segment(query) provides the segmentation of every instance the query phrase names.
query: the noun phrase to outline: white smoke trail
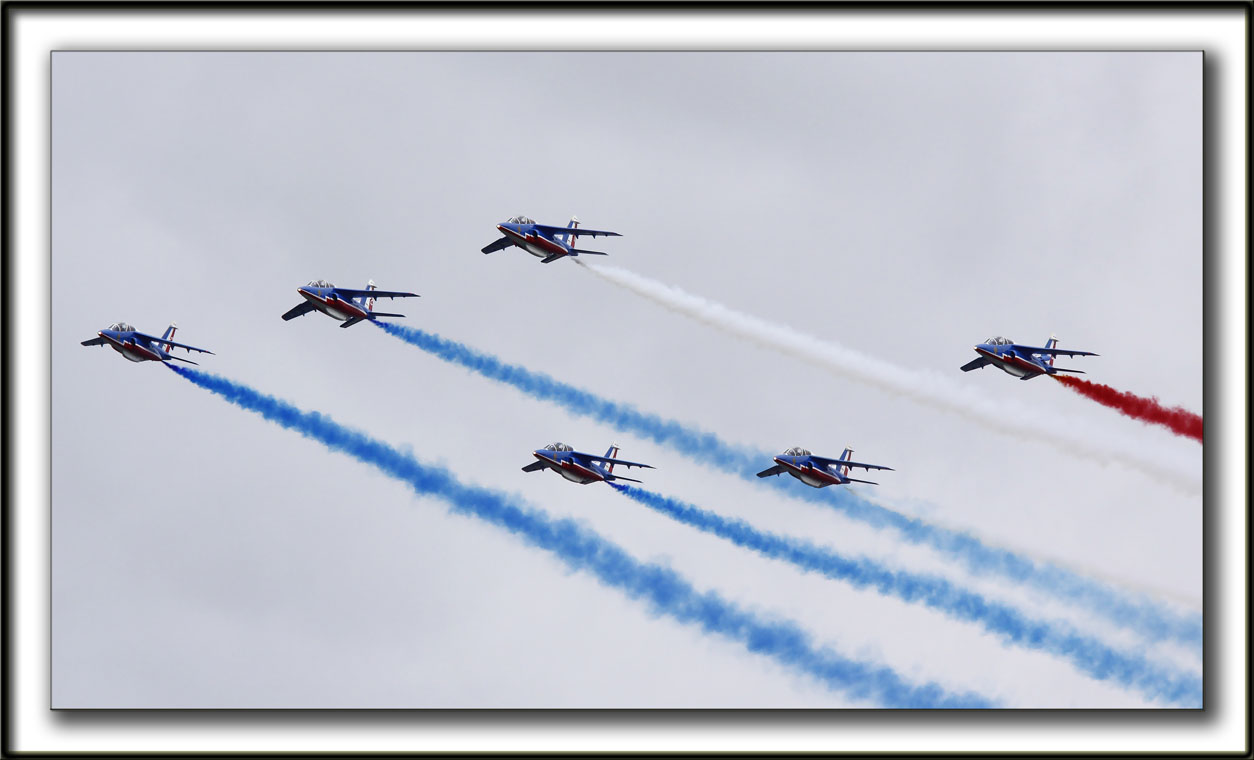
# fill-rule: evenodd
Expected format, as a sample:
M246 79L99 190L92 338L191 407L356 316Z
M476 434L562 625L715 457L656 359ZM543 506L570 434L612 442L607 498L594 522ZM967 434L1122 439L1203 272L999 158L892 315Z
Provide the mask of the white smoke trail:
M783 353L839 375L938 410L948 411L988 429L1019 439L1046 443L1067 454L1105 464L1118 463L1190 494L1201 493L1200 477L1183 470L1175 459L1147 455L1143 445L1096 429L1080 420L1064 419L1055 414L1044 415L1034 408L1005 401L995 404L970 389L957 385L934 371L906 369L847 348L731 309L715 302L622 269L575 262L601 278L671 310L761 346Z

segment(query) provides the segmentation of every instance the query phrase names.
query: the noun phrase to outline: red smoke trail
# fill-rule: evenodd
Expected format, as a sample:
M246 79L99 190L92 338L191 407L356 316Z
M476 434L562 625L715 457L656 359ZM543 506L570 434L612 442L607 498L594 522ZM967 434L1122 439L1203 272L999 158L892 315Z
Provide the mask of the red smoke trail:
M1203 417L1180 407L1167 408L1161 405L1156 398L1144 398L1103 385L1068 376L1052 375L1054 379L1082 395L1114 409L1129 417L1165 426L1173 432L1194 439L1200 443L1203 439Z

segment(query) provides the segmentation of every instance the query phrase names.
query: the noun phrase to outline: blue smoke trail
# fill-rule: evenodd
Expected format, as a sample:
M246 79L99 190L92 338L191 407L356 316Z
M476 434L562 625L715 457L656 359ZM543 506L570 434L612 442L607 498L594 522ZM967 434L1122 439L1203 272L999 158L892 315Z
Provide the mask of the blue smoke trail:
M1122 654L1092 638L1080 635L1062 623L1033 620L1007 605L985 599L982 595L955 587L949 580L932 575L892 570L868 558L851 558L802 540L758 530L745 521L727 517L638 487L615 483L609 485L639 503L676 520L773 559L783 560L801 569L814 572L911 603L920 603L960 620L977 623L1006 642L1064 658L1081 671L1099 680L1109 680L1170 703L1196 707L1202 706L1202 683L1197 676L1169 673L1152 665L1141 656Z
M863 500L845 489L787 488L788 495L835 508L851 518L875 527L892 529L909 542L926 545L959 560L973 573L1001 576L1078 605L1152 641L1171 639L1200 648L1202 643L1201 615L1178 615L1146 599L1131 599L1124 593L1054 565L1038 562L1005 549L989 546L968 533L937 526ZM640 410L628 404L611 401L538 372L507 363L454 341L415 328L375 321L382 330L441 359L509 385L533 397L558 403L574 414L583 415L672 448L696 460L756 483L755 473L771 460L772 454L727 444L715 435ZM783 489L797 484L772 477L771 485Z
M765 620L743 610L712 591L700 593L676 572L660 565L640 563L615 544L570 519L552 519L541 511L517 504L512 496L459 482L447 469L425 464L387 444L339 424L321 413L303 411L291 404L216 375L184 367L166 365L182 377L232 403L377 468L392 477L407 482L418 494L437 496L447 501L455 512L474 516L510 531L533 546L550 551L572 569L588 571L602 583L648 603L653 614L663 614L745 645L750 652L766 655L816 678L830 689L843 691L856 699L874 700L891 707L977 708L994 706L988 699L972 693L950 694L934 683L917 686L907 683L893 669L846 659L827 649L816 649L798 626L789 622Z

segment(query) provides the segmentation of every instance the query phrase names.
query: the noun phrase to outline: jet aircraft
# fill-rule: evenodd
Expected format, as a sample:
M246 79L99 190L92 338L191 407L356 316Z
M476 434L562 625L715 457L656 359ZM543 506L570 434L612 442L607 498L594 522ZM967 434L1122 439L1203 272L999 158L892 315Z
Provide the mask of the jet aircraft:
M419 297L415 293L378 290L373 280L369 280L365 289L338 288L323 280L316 280L298 288L298 293L306 300L282 315L283 320L288 321L316 310L343 322L339 327L346 328L364 320L374 321L379 317L403 317L403 314L378 312L374 311L375 298Z
M973 348L980 356L960 368L964 373L990 365L1022 380L1028 380L1041 375L1052 375L1058 372L1064 372L1084 374L1081 370L1058 368L1053 365L1056 355L1079 356L1099 356L1093 352L1057 349L1058 338L1052 334L1044 347L1033 347L1016 344L1008 338L1000 337L992 337Z
M80 342L84 346L109 346L132 362L153 361L165 362L174 359L193 364L197 362L175 356L170 352L175 348L179 348L209 354L214 352L171 341L178 326L172 322L160 338L136 331L134 327L124 322L118 322L105 329L99 330L96 338Z
M820 488L832 485L843 485L853 482L879 485L871 481L861 480L848 477L849 468L854 467L892 471L889 467L853 462L849 458L854 451L850 448L845 448L839 460L812 455L810 451L799 447L793 447L774 457L775 465L756 474L760 478L787 473L809 486Z
M573 216L566 227L542 225L525 216L517 216L495 226L505 236L482 248L482 253L489 254L513 246L518 246L534 256L541 258L544 264L568 256L588 255L609 255L603 252L574 248L578 236L621 236L620 233L579 228L579 219Z
M538 461L520 468L525 472L534 472L546 469L552 469L568 480L581 484L606 481L624 480L638 483L643 481L613 474L614 465L654 469L650 465L631 462L615 458L619 450L618 445L611 445L603 457L575 451L567 444L556 442L534 451L533 455Z

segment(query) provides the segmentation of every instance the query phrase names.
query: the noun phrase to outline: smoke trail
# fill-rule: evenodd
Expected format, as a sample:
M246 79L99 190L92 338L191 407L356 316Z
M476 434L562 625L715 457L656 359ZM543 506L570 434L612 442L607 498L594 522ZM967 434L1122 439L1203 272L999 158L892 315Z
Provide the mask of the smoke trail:
M387 444L339 424L321 413L303 411L291 404L215 375L189 368L166 365L182 377L232 403L381 470L389 476L407 482L416 493L444 498L455 512L475 516L507 530L534 546L550 552L572 569L589 572L602 583L648 603L651 610L743 644L749 651L767 656L818 679L830 689L843 691L856 699L875 700L892 707L974 708L994 706L984 697L971 693L949 694L934 682L918 686L907 683L893 669L847 659L827 649L817 649L798 625L783 621L770 621L743 610L712 591L699 592L675 571L658 565L638 562L615 544L570 519L552 519L541 511L519 504L509 495L461 483L447 469L425 464Z
M1081 606L1122 627L1130 628L1150 640L1173 639L1200 648L1202 636L1200 615L1177 615L1147 599L1133 599L1127 594L1048 563L1040 563L1005 549L988 546L971 534L937 526L866 501L848 490L787 488L793 484L773 479L767 484L792 497L819 503L873 527L893 529L908 542L925 545L962 562L972 573L1001 576ZM763 482L753 475L773 455L727 444L713 434L639 410L632 405L611 401L521 366L509 364L457 342L412 327L375 322L384 331L439 358L511 386L535 398L558 403L571 413L591 417L621 430L628 431L670 447L695 460L758 484Z
M575 262L599 277L676 312L759 345L797 358L820 368L935 409L951 412L993 431L1027 441L1042 441L1069 455L1105 464L1118 463L1190 494L1200 493L1200 482L1196 475L1181 470L1177 461L1166 458L1148 458L1143 445L1105 435L1074 420L1061 420L1055 415L1046 415L1031 407L1004 403L991 406L987 398L934 372L909 370L858 352L731 309L711 301L624 270Z
M911 603L919 603L959 620L977 623L1010 644L1055 655L1071 662L1079 670L1099 680L1110 680L1169 703L1202 707L1201 678L1163 671L1140 656L1120 653L1092 638L1081 635L1063 623L1033 620L1005 604L987 600L982 595L955 587L949 580L933 575L892 570L866 557L851 558L802 540L758 530L745 521L729 518L675 499L668 498L637 486L609 483L614 488L630 498L676 520L773 559L783 560L801 569L814 572Z
M1083 396L1118 411L1128 417L1166 427L1176 434L1191 438L1201 443L1203 439L1203 417L1180 407L1165 407L1155 398L1144 398L1128 392L1119 391L1109 386L1069 376L1053 375L1054 379Z

